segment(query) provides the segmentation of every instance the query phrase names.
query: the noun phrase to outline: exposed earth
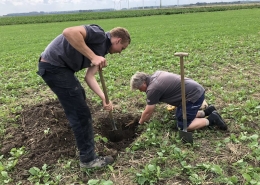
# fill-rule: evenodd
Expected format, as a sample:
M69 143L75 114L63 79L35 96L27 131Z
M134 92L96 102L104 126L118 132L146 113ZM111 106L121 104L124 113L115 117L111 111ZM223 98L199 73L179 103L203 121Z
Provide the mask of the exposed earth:
M60 103L56 100L51 100L32 106L24 106L21 112L16 115L19 118L15 125L11 125L7 128L0 152L6 158L10 158L10 150L13 148L19 148L24 146L26 153L20 157L13 171L13 182L29 182L27 180L30 175L28 170L33 167L38 167L40 170L44 164L48 164L48 169L54 170L53 165L59 165L59 160L63 159L67 160L71 160L75 162L74 169L78 175L82 175L81 180L87 182L88 178L85 173L80 174L78 162L78 153L74 136ZM117 142L111 141L109 134L112 128L108 112L104 111L100 105L87 100L93 119L93 125L96 142L96 152L100 155L112 155L117 161L116 167L119 172L116 177L110 176L116 184L127 184L132 185L129 180L130 177L125 175L121 170L129 167L138 168L139 164L145 166L149 160L150 155L146 156L140 151L136 151L129 160L125 160L123 156L126 148L131 147L133 142L138 139L143 131L139 126L137 130L134 123L131 127L125 127L125 124L132 122L136 123L138 117L130 112L128 113L122 113L119 108L113 111L113 116L118 128L121 129L123 137L121 141ZM228 166L232 166L232 164L248 153L248 148L244 147L241 143L230 143L221 149L221 151L218 155L215 148L209 147L208 138L214 138L214 142L222 140L230 135L230 129L233 134L240 135L241 132L237 124L236 127L229 127L229 131L222 132L220 136L217 130L213 130L206 128L193 135L200 147L193 148L200 157L197 161L187 161L195 166L195 163L206 163L210 160L215 161L217 165L221 161L225 161ZM161 179L158 185L169 184L188 184L187 179L187 174L179 174L168 179ZM207 182L212 185L212 179L217 178L214 173L207 172ZM258 160L250 160L247 162L254 166L258 166ZM94 179L100 177L101 171L92 175ZM178 165L178 160L172 160L170 165ZM251 129L260 129L255 122ZM143 107L142 103L133 103L138 107ZM234 173L231 168L229 171L230 174ZM66 176L61 183L66 182ZM173 127L175 124L169 126L175 131ZM166 134L166 139L170 139ZM204 131L207 136L204 136ZM225 119L229 122L231 120ZM162 123L164 124L162 117ZM239 180L242 182L242 178Z
M8 158L9 153L12 148L18 148L24 146L27 154L21 156L16 166L16 178L20 179L24 179L28 178L28 170L32 167L36 167L41 168L44 164L51 165L56 163L60 157L69 159L70 158L78 159L78 153L74 136L72 130L69 125L68 121L60 104L57 100L55 100L45 103L36 105L32 107L24 107L22 112L20 114L19 112L20 120L17 127L11 127L6 129L6 137L4 141L0 152ZM101 111L102 107L94 107L88 99L87 102L91 110L92 114L93 123L95 138L99 138L99 142L96 142L96 152L100 155L111 155L115 157L119 151L123 150L133 142L134 138L138 136L134 124L129 127L125 127L125 124L135 120L134 116L130 114L120 113L112 114L118 128L122 128L121 132L124 136L120 142L113 142L109 140L111 136L109 134L112 128L110 120L107 112ZM105 138L109 138L107 142L101 139Z

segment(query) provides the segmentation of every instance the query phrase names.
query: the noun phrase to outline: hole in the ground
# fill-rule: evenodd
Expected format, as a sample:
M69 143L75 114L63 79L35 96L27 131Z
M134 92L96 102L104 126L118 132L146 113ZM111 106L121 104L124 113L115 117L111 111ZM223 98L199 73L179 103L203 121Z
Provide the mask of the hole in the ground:
M22 171L27 170L32 167L37 167L41 168L44 164L49 164L47 165L55 164L60 157L71 158L77 158L77 149L74 136L67 119L61 106L58 101L52 101L46 103L24 108L20 114L20 121L17 122L18 127L11 127L6 129L6 137L2 144L1 153L7 156L12 148L16 148L24 146L28 153L20 157L16 167ZM125 123L127 123L133 120L134 116L129 113L128 114L115 112L113 115L119 129L121 126L124 137L120 142L105 141L99 140L96 143L96 150L99 155L106 155L110 154L115 156L118 152L123 150L130 145L138 134L133 127L124 128ZM96 134L95 138L99 138L96 136L109 137L109 132L112 128L109 120L108 113L100 111L101 107L96 107L89 101L87 101L92 113L94 132Z

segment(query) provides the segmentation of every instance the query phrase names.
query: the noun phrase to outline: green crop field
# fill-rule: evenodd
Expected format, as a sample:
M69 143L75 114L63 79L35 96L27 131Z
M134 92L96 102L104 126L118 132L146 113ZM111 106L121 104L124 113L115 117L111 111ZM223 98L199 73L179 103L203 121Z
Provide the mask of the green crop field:
M0 63L0 135L1 139L0 148L0 184L89 184L93 185L154 184L158 185L187 184L209 184L260 185L260 140L259 136L260 122L260 26L260 9L248 9L164 15L157 15L110 19L97 19L82 21L6 25L0 27ZM228 131L205 129L193 132L194 145L183 144L178 137L178 132L173 129L175 122L163 104L159 105L153 118L141 128L142 132L133 141L128 147L118 153L115 164L105 168L80 171L77 157L62 157L53 164L47 163L41 167L32 165L27 169L21 168L19 161L22 157L31 153L25 146L16 145L10 141L15 137L9 132L13 129L25 128L26 124L21 125L21 111L25 108L57 100L55 96L36 73L39 55L49 43L53 39L67 27L92 23L97 24L107 31L119 25L128 29L132 37L132 41L128 48L120 54L110 55L106 57L109 64L104 70L104 75L110 99L115 105L114 115L125 114L140 115L145 106L145 95L137 91L130 91L129 82L132 75L137 71L143 71L151 74L157 70L164 70L180 74L179 58L174 56L174 52L186 52L190 54L185 60L185 76L198 81L206 90L206 101L210 104L214 104L228 125ZM83 70L76 74L84 87L91 106L100 106L100 100L87 86L84 82L85 71ZM96 139L97 145L107 142L104 138ZM46 139L50 130L43 130L42 135L46 134ZM10 143L13 148L6 148Z

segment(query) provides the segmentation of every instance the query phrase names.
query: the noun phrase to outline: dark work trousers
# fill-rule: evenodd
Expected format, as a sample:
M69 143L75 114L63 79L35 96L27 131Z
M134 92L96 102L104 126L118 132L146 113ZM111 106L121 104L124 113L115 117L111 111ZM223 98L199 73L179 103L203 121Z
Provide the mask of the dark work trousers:
M187 124L187 128L191 123L196 117L197 113L199 110L205 98L205 94L203 92L203 94L195 103L189 102L191 101L186 101L186 110ZM183 130L183 118L182 109L182 105L181 105L177 108L176 112L177 124L179 129Z
M95 152L93 128L92 123L92 119L89 107L87 106L86 99L85 91L76 77L73 71L68 68L64 67L58 67L45 62L39 62L38 66L38 70L37 74L41 76L46 83L57 96L65 112L67 118L73 130L76 140L78 149L80 153L80 162L88 162L93 160L96 156Z

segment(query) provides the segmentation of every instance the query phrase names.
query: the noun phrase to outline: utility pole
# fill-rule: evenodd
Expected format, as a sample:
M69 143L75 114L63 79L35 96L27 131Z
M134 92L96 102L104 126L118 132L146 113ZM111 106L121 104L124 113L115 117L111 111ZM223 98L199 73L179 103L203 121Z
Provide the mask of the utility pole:
M113 0L114 4L114 10L117 10L115 9L116 3L115 5L115 0Z
M160 8L162 8L162 0L160 0Z

